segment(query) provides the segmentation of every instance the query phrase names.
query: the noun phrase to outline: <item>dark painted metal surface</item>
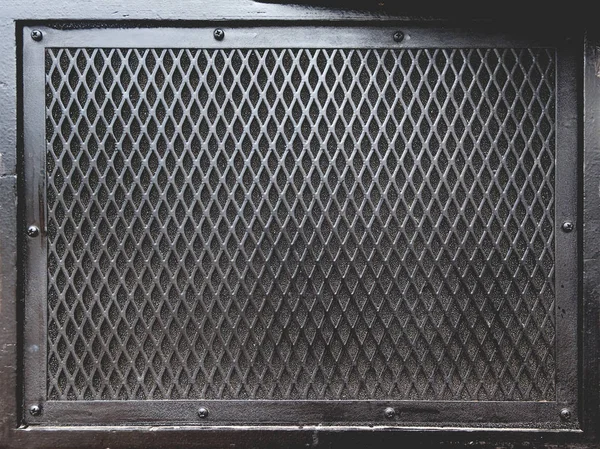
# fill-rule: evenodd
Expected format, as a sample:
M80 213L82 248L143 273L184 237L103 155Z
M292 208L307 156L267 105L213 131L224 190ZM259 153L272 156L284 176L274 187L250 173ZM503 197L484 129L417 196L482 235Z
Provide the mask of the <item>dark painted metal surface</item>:
M573 364L574 378L583 380L579 395L581 400L577 409L581 417L582 433L577 435L561 435L543 430L535 434L518 432L505 433L486 431L463 433L431 428L427 434L420 429L402 430L357 428L350 432L335 428L324 429L317 427L279 427L263 428L252 426L225 427L200 429L192 427L183 428L113 427L102 430L93 427L75 428L42 427L16 430L21 418L18 383L18 342L17 273L17 235L23 240L29 238L24 231L31 223L20 222L21 231L17 234L16 192L17 175L17 117L14 113L17 103L17 45L22 33L14 19L31 19L33 10L38 19L77 18L108 20L124 15L133 20L162 20L179 19L182 10L173 10L172 5L129 4L127 12L106 2L100 6L30 4L25 7L4 11L3 40L5 63L0 69L1 94L6 106L0 118L5 135L1 145L4 177L0 180L5 192L13 192L15 196L3 195L0 199L3 238L1 253L2 281L0 285L1 329L0 375L7 390L2 402L2 445L21 447L48 447L117 446L140 447L172 445L179 447L205 446L216 447L229 443L267 447L286 445L309 446L346 445L350 443L368 445L375 440L382 445L397 445L399 440L408 444L417 442L425 447L442 442L461 445L518 447L526 442L540 446L546 444L595 447L594 440L598 426L598 263L596 254L598 207L598 130L595 117L599 103L596 38L592 36L586 48L587 63L583 72L570 75L564 81L564 87L578 93L585 77L585 110L584 145L585 165L580 162L586 181L580 187L585 203L579 205L579 212L584 215L584 220L574 218L570 210L564 217L556 216L556 224L569 220L574 222L576 232L558 234L577 239L584 235L583 257L579 269L585 274L580 312L582 358L579 365ZM276 5L258 5L251 2L222 2L215 8L200 8L195 2L187 8L186 17L191 20L221 20L225 18L244 20L256 16L263 20L288 18L294 20L310 19L332 20L382 19L386 13L343 12L324 9ZM578 284L577 275L566 280ZM563 125L571 128L572 124L568 119ZM571 207L578 207L575 200Z

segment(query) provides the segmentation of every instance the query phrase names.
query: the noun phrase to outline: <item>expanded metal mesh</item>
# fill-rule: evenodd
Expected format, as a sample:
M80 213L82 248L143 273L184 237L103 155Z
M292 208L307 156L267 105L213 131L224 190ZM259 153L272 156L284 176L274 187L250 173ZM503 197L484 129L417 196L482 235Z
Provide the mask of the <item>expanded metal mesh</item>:
M543 49L300 50L295 49L233 50L57 48L46 52L48 267L48 399L326 399L551 400L555 398L554 253L554 177L555 71L554 52Z

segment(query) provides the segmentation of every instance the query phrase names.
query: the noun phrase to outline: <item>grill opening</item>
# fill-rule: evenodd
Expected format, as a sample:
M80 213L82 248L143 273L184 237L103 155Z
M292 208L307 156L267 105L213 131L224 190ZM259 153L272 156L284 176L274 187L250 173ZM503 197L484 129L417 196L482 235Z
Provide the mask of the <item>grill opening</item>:
M47 400L234 399L555 401L556 397L554 291L555 99L555 52L546 48L364 49L136 49L47 47L45 53L47 256Z

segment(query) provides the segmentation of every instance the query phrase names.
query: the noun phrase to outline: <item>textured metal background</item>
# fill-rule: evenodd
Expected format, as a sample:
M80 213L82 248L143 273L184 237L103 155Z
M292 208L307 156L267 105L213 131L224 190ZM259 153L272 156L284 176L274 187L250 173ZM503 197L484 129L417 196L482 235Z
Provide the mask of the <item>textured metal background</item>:
M554 248L555 52L542 49L342 50L138 50L58 48L46 51L48 258L48 399L312 399L555 400Z

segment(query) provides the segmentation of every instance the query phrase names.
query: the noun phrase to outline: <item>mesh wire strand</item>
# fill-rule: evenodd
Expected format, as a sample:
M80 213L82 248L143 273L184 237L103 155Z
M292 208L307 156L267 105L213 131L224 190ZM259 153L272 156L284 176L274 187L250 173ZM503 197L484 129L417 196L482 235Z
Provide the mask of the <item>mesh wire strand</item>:
M48 260L48 400L118 399L402 399L425 400L549 400L555 399L554 248L554 180L555 76L554 52L546 49L272 50L103 49L57 48L46 52Z

